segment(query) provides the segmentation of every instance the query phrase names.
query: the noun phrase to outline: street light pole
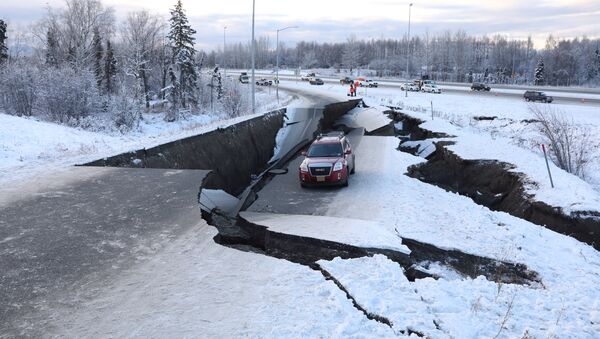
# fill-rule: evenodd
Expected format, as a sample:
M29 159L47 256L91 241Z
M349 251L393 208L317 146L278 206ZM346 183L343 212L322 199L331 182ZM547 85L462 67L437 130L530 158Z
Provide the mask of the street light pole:
M252 47L251 54L251 64L252 68L251 77L252 82L251 86L252 90L252 113L255 114L256 112L255 89L255 0L253 0L252 17L252 38L251 49Z
M276 94L278 104L279 102L279 32L289 29L296 28L298 28L298 26L289 26L291 27L280 28L282 29L277 29L277 33L276 44L277 44L276 49Z
M227 26L224 26L223 43L223 55L222 66L224 74L225 80L226 78L226 66L225 68L226 62L226 32Z
M407 45L408 43L407 54L407 63L406 67L407 77L408 77L407 82L410 78L409 72L410 52L410 34L411 14L411 9L414 3L410 3L409 6L409 11L408 30L408 38ZM408 86L405 85L405 97L409 96L408 95Z

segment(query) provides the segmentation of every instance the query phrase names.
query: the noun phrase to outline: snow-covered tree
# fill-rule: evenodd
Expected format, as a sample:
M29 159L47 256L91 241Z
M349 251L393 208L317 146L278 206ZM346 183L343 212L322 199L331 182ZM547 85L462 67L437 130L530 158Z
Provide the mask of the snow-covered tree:
M114 80L117 73L117 63L115 58L113 49L111 43L109 39L107 39L106 44L106 54L104 60L104 70L103 79L105 86L105 91L109 94L114 92Z
M46 38L46 46L45 61L46 65L54 67L58 65L59 61L59 50L58 41L56 36L56 32L54 28L50 27L47 31Z
M534 73L534 77L535 85L543 85L545 82L545 68L543 58L540 58L536 66Z
M197 32L190 26L184 10L182 4L181 0L178 0L175 7L171 12L170 25L170 30L168 37L171 46L172 60L169 70L169 75L168 98L171 104L171 110L165 120L173 121L178 119L178 112L179 108L187 108L197 105L196 90L196 86L197 76L195 64L194 34Z
M99 30L96 28L94 29L93 38L94 60L94 66L93 70L95 75L98 87L100 88L102 83L103 77L103 55L104 53L102 45L102 41Z
M360 55L359 43L358 45L356 38L353 34L347 41L343 54L342 59L342 64L349 68L351 73L356 67L360 66L359 65Z
M8 49L6 44L7 34L6 35L7 30L7 26L5 22L1 19L0 20L0 65L8 60Z
M146 107L149 108L150 104L150 97L149 72L152 71L152 55L158 47L160 39L159 37L162 26L160 17L151 15L147 10L129 13L123 26L122 36L123 36L126 59L125 63L126 73L136 79L136 88L141 89L136 91L136 96L141 92L143 96ZM160 61L158 61L158 68L160 68Z

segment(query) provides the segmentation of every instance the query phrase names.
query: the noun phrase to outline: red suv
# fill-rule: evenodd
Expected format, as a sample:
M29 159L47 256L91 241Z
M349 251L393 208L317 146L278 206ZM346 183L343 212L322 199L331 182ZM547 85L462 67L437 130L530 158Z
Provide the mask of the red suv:
M348 186L349 175L354 173L355 169L355 157L350 144L343 133L333 133L326 135L320 135L311 145L307 151L302 153L305 157L299 168L299 178L302 187L317 185L339 185Z

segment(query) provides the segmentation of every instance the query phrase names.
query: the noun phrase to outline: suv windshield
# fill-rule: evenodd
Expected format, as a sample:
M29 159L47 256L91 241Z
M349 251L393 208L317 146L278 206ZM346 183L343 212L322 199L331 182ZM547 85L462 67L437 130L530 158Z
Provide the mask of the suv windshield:
M315 144L310 147L307 153L308 157L341 157L343 152L342 147L340 143L325 143L323 144Z

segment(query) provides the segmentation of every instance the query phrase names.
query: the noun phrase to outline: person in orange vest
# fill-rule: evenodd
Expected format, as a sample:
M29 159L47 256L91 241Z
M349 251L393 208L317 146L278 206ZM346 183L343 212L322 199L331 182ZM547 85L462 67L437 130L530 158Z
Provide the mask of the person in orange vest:
M355 95L355 89L354 84L352 81L350 84L350 94L348 94L352 97L356 96Z

